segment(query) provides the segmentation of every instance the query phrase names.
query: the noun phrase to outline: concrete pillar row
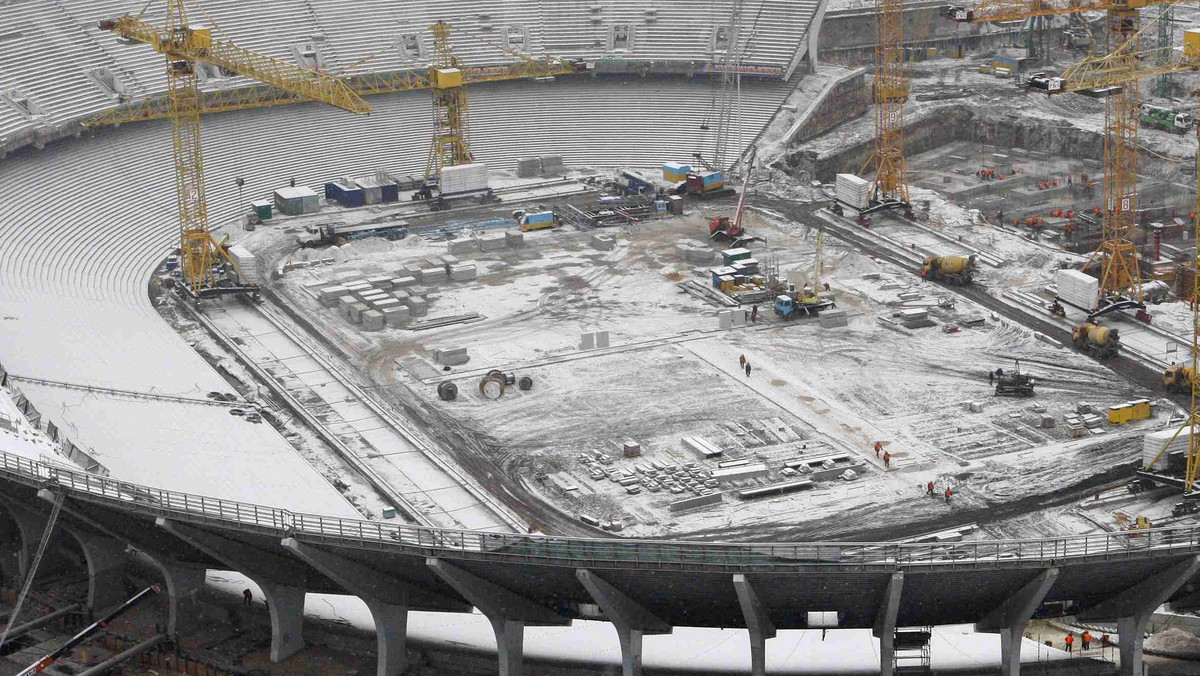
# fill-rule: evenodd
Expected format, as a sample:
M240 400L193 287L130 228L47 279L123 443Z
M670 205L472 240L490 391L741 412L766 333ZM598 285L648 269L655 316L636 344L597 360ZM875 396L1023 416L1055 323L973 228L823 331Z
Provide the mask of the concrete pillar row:
M893 676L894 670L894 640L899 607L903 586L904 572L896 572L891 575L873 626L873 635L880 640L880 676Z
M1026 626L1056 580L1059 572L1057 568L1050 568L1040 573L1011 597L1002 603L975 625L976 632L999 632L1001 641L1001 676L1020 676L1021 648Z
M492 626L496 636L500 676L520 676L523 672L523 634L525 625L536 626L570 626L571 619L557 614L545 607L534 603L500 586L476 576L443 560L431 557L426 559L427 566L440 578L487 617Z
M623 676L640 676L642 672L642 640L644 635L659 635L672 633L672 627L593 572L586 569L576 569L576 576L617 631L622 653Z
M160 517L156 521L156 525L227 566L249 577L263 592L270 615L272 636L270 658L273 663L281 662L303 648L303 613L308 569L293 560L255 549L239 541Z
M1124 676L1143 676L1143 645L1144 635L1152 615L1157 608L1166 602L1200 570L1200 555L1192 556L1114 596L1099 603L1077 616L1082 620L1110 620L1117 617L1120 660L1118 673Z
M776 629L767 612L747 577L742 574L733 574L733 582L749 634L750 643L752 676L766 676L765 658L765 640L776 636Z

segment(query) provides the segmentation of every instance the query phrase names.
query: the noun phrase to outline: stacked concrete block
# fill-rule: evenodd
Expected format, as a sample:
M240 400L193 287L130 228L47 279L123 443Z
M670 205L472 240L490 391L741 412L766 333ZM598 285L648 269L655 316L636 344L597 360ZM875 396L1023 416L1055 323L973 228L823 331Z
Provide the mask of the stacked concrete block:
M384 326L384 317L382 313L376 310L367 310L363 312L361 317L363 329L372 331L377 330L381 330Z
M373 278L367 280L374 288L385 291L389 291L393 288L393 284L389 276L382 276Z
M338 311L340 315L349 320L351 306L352 306L358 302L354 296L350 295L346 295L339 298L337 302Z
M389 292L380 290L373 290L364 292L360 292L354 295L362 302L367 303L385 298L390 296Z
M374 309L381 311L388 309L388 308L401 307L402 305L401 301L394 297L389 297L384 299L372 302L370 306Z
M424 268L421 272L420 281L423 284L436 284L445 281L448 277L446 269L443 267Z
M395 278L392 280L393 290L401 289L405 287L409 287L417 283L417 279L413 276L401 276Z
M415 279L419 279L420 272L424 267L421 262L411 262L403 265L403 276L413 277Z
M451 267L449 271L450 279L457 282L468 281L476 278L477 272L475 264L458 264Z
M408 307L401 305L387 308L381 311L385 322L385 326L393 328L401 328L410 318L410 311Z
M428 302L420 297L410 297L407 304L411 314L411 316L416 317L425 316L428 312Z
M593 332L581 333L580 350L589 350L595 348L595 335Z
M595 249L603 251L610 251L616 248L616 240L612 237L600 234L592 235L591 242L591 246Z
M597 349L609 347L609 332L605 330L595 332L595 346Z
M436 259L439 265L444 268L447 272L448 275L452 268L460 263L460 259L455 256L447 254L447 255L440 256Z
M478 238L480 250L486 252L503 250L506 246L506 234L492 234L482 236Z
M451 348L437 348L434 352L434 359L435 363L442 365L454 366L466 363L469 359L466 347L455 347Z
M824 328L833 328L848 326L848 318L844 310L827 310L819 313L819 317L820 325Z
M732 312L728 310L724 310L717 313L718 321L720 329L731 329L733 325Z
M731 310L730 311L732 319L732 326L736 327L745 325L747 321L747 309L738 307Z
M348 318L351 323L357 324L361 324L363 314L369 310L367 305L360 303L353 303L349 309Z
M470 253L476 251L478 247L475 238L465 237L452 239L447 242L447 253L453 255Z
M327 286L320 292L320 302L327 307L333 307L337 306L339 298L348 294L347 289L341 285Z
M525 246L524 233L520 231L506 231L504 234L505 244L510 248L520 248Z

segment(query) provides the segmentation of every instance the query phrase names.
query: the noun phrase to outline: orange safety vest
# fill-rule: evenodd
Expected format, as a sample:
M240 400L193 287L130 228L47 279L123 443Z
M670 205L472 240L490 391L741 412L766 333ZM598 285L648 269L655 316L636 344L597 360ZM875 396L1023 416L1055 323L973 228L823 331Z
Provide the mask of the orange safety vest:
M1073 635L1069 635L1065 638L1065 642L1068 646L1069 645L1073 644L1074 640L1074 639Z

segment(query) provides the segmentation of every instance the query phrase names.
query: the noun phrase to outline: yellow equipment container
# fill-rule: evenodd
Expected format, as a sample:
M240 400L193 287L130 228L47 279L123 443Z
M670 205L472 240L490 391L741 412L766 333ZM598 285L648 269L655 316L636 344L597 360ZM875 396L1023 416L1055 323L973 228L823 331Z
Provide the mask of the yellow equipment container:
M1149 399L1141 399L1127 403L1131 408L1131 421L1135 421L1149 419L1151 415L1151 405Z
M676 183L681 182L686 180L686 174L682 174L669 172L664 170L663 175L664 180L669 182Z
M939 54L939 48L931 47L926 49L926 58L936 58Z
M1183 46L1184 56L1188 58L1195 58L1200 57L1200 30L1194 30L1190 29L1183 32Z
M211 29L203 27L193 27L189 29L188 42L188 47L193 50L206 50L210 48L212 43Z
M1132 420L1133 408L1127 403L1122 405L1109 407L1108 422L1114 425L1120 425L1128 423Z
M462 86L462 71L456 68L439 68L435 67L431 69L431 78L433 87L437 89L445 89L458 87Z

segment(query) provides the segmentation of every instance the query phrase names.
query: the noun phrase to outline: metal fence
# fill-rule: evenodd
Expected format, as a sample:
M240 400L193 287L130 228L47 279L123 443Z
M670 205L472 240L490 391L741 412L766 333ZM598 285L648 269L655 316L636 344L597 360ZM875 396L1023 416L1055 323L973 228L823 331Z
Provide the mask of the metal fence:
M23 484L68 491L72 497L146 515L217 526L274 537L300 536L303 540L354 548L456 558L480 558L572 566L626 566L671 569L780 571L819 568L844 569L921 569L1039 567L1104 560L1157 557L1200 552L1200 526L1025 540L978 541L940 544L858 543L724 543L570 538L536 535L518 535L444 529L298 513L289 510L153 488L0 452L0 476Z

